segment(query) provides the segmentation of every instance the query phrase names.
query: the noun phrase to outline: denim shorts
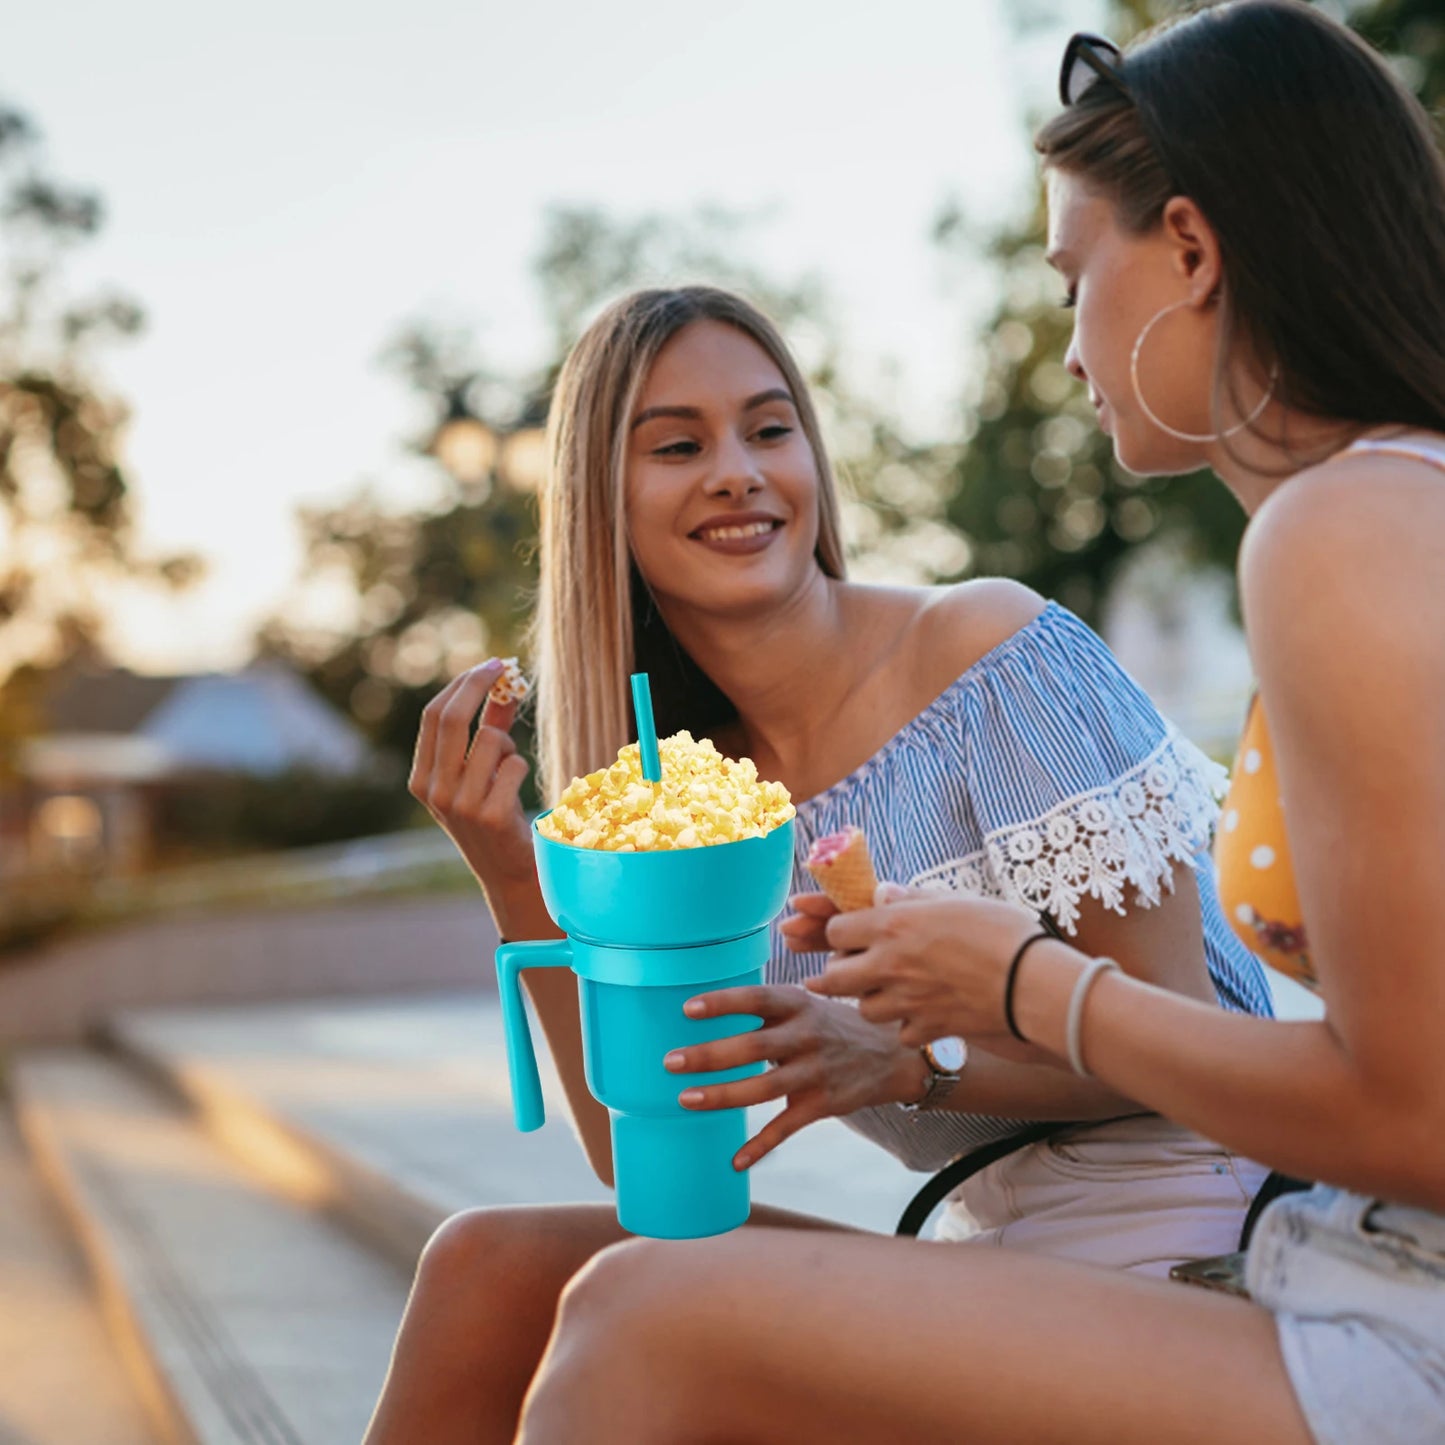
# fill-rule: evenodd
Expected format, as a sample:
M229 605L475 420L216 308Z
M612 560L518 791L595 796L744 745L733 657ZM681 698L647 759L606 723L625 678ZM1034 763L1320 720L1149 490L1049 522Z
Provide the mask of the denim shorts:
M1253 1299L1276 1314L1282 1355L1303 1414L1318 1445L1438 1445L1445 1440L1445 1215L1373 1200L1319 1185L1310 1191L1277 1199L1261 1216L1248 1253L1246 1281Z

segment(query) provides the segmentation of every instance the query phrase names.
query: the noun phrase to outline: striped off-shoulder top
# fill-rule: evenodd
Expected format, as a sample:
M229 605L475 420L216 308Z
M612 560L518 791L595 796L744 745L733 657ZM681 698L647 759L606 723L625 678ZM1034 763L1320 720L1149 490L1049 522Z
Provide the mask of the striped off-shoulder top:
M795 890L815 888L802 866L813 840L853 823L866 829L880 878L1003 898L1051 914L1064 931L1073 932L1083 899L1095 898L1119 913L1159 903L1179 867L1194 870L1201 898L1207 959L1219 999L1227 1009L1269 1014L1270 996L1260 965L1225 920L1218 901L1209 849L1226 773L1171 727L1094 633L1069 611L1051 603L1036 619L981 658L859 768L832 787L797 804ZM967 1150L1016 1130L1017 1122L951 1112L911 1113L889 1106L860 1110L845 1122L916 1170L935 1169ZM769 980L794 984L823 970L826 955L793 955L774 931Z

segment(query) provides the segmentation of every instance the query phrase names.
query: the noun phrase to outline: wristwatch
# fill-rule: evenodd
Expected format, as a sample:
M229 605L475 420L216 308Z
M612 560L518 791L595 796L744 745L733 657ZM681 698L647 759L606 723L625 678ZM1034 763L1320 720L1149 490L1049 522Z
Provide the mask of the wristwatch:
M921 1099L913 1103L906 1103L901 1106L905 1112L914 1113L936 1108L946 1100L958 1084L967 1060L967 1045L962 1038L950 1036L938 1039L922 1047L920 1051L930 1071L928 1087Z

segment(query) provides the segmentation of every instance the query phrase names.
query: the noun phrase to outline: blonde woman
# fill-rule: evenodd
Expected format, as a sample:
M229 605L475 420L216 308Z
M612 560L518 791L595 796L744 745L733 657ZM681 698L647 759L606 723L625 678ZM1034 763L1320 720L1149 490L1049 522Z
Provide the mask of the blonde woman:
M850 822L867 828L881 876L1022 903L1138 977L1208 1005L1267 1012L1261 970L1221 918L1206 850L1214 815L1212 767L1171 729L1078 619L1013 583L991 579L940 589L861 586L846 581L834 483L805 384L776 330L746 302L714 289L689 288L630 295L599 317L566 361L551 414L551 473L542 497L542 583L533 644L543 796L610 759L631 734L625 680L637 668L650 672L660 733L686 727L786 784L797 804L797 849ZM777 931L767 987L705 997L710 1011L762 1014L762 1030L688 1052L676 1061L683 1103L700 1108L787 1101L735 1161L745 1169L810 1121L838 1115L912 1168L930 1170L1016 1129L1018 1119L1106 1121L1020 1152L980 1174L947 1213L941 1234L1155 1274L1181 1259L1232 1248L1261 1170L1102 1086L1051 1067L1043 1050L971 1051L961 1069L799 985L825 966L816 941L817 918L800 915ZM599 1250L623 1238L609 1207L475 1210L448 1223L425 1252L370 1442L510 1440L565 1285ZM468 751L469 728L500 670L493 662L457 679L426 710L412 785L473 866L504 938L551 937L517 794L526 766L509 739L510 712L490 706ZM575 987L568 976L541 971L528 981L590 1162L609 1180L608 1119L583 1084ZM741 1083L689 1091L686 1074L764 1058L775 1067ZM839 1226L759 1206L752 1223L823 1230Z

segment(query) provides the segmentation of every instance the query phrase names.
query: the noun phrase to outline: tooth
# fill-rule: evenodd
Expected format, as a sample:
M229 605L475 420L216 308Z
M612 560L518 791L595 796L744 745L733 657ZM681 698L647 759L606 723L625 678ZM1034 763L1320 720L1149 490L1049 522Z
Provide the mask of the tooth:
M707 540L741 539L765 534L773 529L772 522L761 522L740 526L725 526L710 528L703 531L700 535Z

